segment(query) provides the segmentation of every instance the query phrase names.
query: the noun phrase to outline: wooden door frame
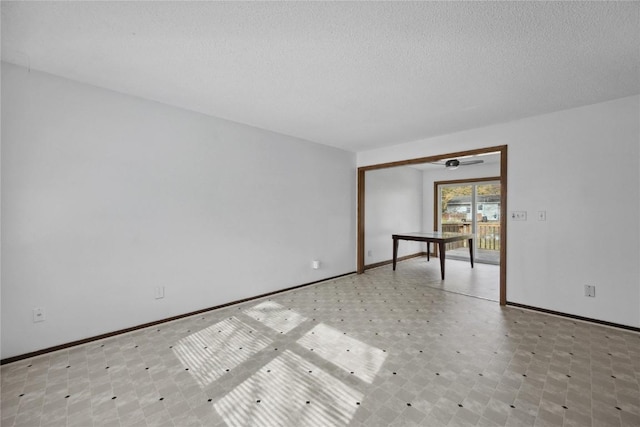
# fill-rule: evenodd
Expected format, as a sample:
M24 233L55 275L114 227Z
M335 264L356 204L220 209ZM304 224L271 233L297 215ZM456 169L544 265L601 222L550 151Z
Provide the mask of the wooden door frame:
M500 153L500 173L499 180L501 185L500 232L500 293L499 302L501 306L507 304L506 296L507 246L507 173L507 145L502 145L477 149L398 161L359 167L357 173L357 273L362 274L365 270L364 256L365 244L365 177L367 171L439 161L445 159L496 152Z

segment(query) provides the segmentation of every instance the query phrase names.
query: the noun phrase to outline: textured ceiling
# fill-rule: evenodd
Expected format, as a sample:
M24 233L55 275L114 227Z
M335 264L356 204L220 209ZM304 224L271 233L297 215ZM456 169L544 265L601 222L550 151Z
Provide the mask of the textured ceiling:
M348 150L360 151L640 93L640 4L636 2L298 2L14 2L2 1L2 60L87 83Z

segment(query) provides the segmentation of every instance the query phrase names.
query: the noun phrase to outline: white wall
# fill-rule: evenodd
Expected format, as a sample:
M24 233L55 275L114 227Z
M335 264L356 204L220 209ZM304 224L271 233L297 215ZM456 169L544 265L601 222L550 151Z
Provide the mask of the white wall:
M284 288L355 271L355 154L108 91L3 63L2 84L2 359L12 356ZM45 308L47 321L32 323L32 308ZM166 287L166 298L155 300L153 290L156 285ZM313 258L323 262L320 270L310 269Z
M507 300L538 307L636 327L640 326L640 273L639 269L640 239L640 96L633 96L607 102L506 123L365 152L358 153L358 165L362 166L499 145L508 145L508 211L523 210L530 214L527 222L508 221L507 280ZM596 298L584 297L584 284L596 285ZM547 210L547 222L535 221L537 210Z
M418 231L422 230L422 172L408 167L397 167L395 168L367 171L365 179L366 192L365 205L365 261L367 265L392 259L392 242L391 235L395 233ZM426 250L426 246L417 242L402 241L399 245L398 256L403 256L418 253Z
M437 197L434 193L434 182L479 178L496 177L500 176L500 163L489 163L485 164L480 164L464 166L454 170L446 170L445 168L437 169L431 169L423 171L423 213L423 229L429 231L435 230L434 225L434 197Z

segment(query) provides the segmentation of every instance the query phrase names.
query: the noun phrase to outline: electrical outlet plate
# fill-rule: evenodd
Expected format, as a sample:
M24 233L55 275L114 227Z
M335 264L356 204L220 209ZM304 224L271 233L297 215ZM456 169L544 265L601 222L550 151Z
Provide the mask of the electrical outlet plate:
M42 322L46 320L45 315L44 309L42 308L34 308L33 311L33 323Z
M160 299L164 298L164 286L156 286L154 291L155 295L155 299Z
M538 221L546 221L546 211L538 211L537 214Z
M585 288L585 296L590 297L595 297L595 286L593 285L585 285L584 290Z

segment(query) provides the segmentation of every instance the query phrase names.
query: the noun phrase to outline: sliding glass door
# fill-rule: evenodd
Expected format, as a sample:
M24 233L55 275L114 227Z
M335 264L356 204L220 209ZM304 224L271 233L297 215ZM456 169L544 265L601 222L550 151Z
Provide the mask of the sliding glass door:
M493 264L500 264L500 181L479 181L475 180L470 182L436 183L437 195L437 201L436 214L438 230L445 232L459 232L475 234L474 262L481 262ZM449 243L446 254L447 258L460 259L469 259L469 250L466 241Z

